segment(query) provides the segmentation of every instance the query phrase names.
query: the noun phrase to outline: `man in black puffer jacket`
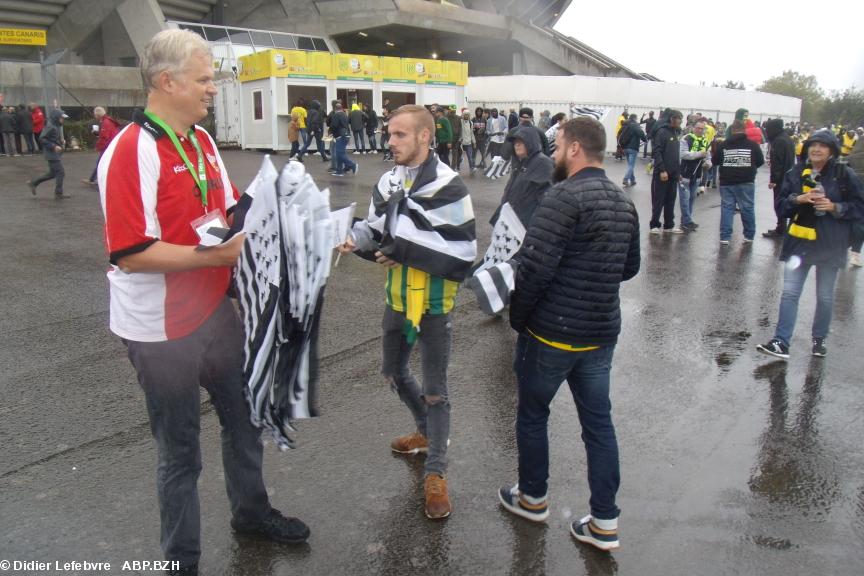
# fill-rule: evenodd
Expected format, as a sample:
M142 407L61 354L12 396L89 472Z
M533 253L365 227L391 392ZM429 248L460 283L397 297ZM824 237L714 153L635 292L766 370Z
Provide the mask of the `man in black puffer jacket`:
M610 412L609 386L612 357L621 326L619 284L637 275L640 265L639 223L636 208L627 195L607 178L602 166L607 140L602 124L590 117L578 117L564 124L556 135L554 186L546 192L535 212L517 259L518 264L510 311L510 325L519 332L514 368L518 379L518 409L516 430L519 453L519 479L517 485L499 490L499 499L506 510L533 521L544 521L548 516L547 482L549 464L547 426L550 404L562 382L567 381L574 396L586 444L590 490L590 515L571 524L571 534L578 540L607 551L618 547L616 495L619 483L618 447Z

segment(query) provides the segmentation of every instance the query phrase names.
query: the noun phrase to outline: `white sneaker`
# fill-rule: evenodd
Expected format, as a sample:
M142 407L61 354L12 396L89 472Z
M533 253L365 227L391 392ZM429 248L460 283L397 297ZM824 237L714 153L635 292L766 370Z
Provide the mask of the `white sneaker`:
M360 151L355 150L353 153L353 155L359 155L360 153Z
M704 194L705 190L705 186L699 186L698 189L697 194L699 195Z
M669 233L676 234L684 234L685 232L684 230L679 227L676 227L668 231Z
M862 261L860 252L850 251L850 266L860 267L864 266L864 262L863 264Z
M753 239L744 238L743 241L744 244L749 244L753 242Z
M659 227L655 227L650 229L650 233L658 235L661 234L661 230Z
M725 246L730 244L730 241L728 240L720 240L720 244Z

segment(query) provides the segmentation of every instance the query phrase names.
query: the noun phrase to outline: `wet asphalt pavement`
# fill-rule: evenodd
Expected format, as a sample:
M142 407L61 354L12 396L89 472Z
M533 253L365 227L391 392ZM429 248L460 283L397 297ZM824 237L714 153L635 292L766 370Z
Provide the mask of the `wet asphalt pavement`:
M343 257L329 280L322 331L322 418L299 423L300 449L282 454L269 442L265 452L265 476L274 506L309 523L313 534L306 547L289 548L232 535L221 467L217 417L206 403L201 428L202 574L213 575L449 574L458 575L864 575L864 400L860 341L864 328L863 271L841 271L827 359L809 356L809 333L815 302L813 277L806 284L790 362L772 361L754 349L773 335L780 290L779 242L762 239L744 246L738 218L731 246L719 247L719 195L715 189L696 199L696 234L648 236L649 180L640 161L639 183L630 192L642 217L643 271L622 288L623 328L613 367L612 398L621 454L621 550L611 556L573 542L568 522L587 513L586 462L573 402L565 386L555 400L550 423L552 514L546 526L533 525L500 510L496 488L515 482L515 380L510 366L515 337L505 320L485 318L468 291L458 297L449 379L453 410L449 477L454 513L447 521L431 522L422 513L422 461L390 454L389 439L412 429L409 413L379 377L383 270L356 257ZM33 199L22 181L46 167L40 157L0 158L0 244L2 248L0 352L0 560L108 561L116 573L124 560L161 560L155 486L155 454L142 395L120 341L108 331L106 266L97 191L78 182L92 170L94 153L69 153L66 158L68 200L55 200L47 183ZM355 201L365 210L373 183L388 166L377 156L360 156L360 175L339 179L328 176L319 158L306 162L321 187L329 185L334 209ZM489 221L505 182L466 176L472 194L482 250L489 241ZM231 151L223 153L232 178L241 190L257 172L261 154ZM757 219L759 234L774 224L766 168L758 178ZM625 165L608 159L610 177L620 183Z

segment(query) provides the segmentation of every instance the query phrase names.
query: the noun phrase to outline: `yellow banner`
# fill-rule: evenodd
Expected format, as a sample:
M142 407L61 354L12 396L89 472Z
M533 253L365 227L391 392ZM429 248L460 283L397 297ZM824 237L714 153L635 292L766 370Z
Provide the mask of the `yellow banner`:
M352 80L371 81L382 76L380 68L379 57L375 56L365 55L347 54L342 53L333 55L333 59L335 62L335 73L336 79L343 80Z
M405 83L407 82L402 71L402 59L397 57L379 57L382 74L381 80L388 82Z
M239 75L241 83L270 77L282 77L371 81L465 86L469 68L465 62L389 57L349 54L331 54L327 52L287 50L274 49L244 56L239 59Z
M0 44L28 45L37 46L45 46L47 42L46 30L9 28L0 28Z
M260 52L241 57L239 60L239 78L241 82L251 81L265 78L269 78L272 74L272 55L270 51L265 52Z
M426 60L422 59L412 59L402 59L402 77L406 82L410 83L425 84L427 77Z

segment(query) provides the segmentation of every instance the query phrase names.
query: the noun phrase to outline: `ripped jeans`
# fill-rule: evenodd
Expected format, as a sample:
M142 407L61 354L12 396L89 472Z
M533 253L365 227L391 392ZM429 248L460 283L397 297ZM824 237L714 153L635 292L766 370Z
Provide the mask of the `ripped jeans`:
M406 318L404 313L394 311L388 306L385 310L383 322L383 364L382 373L403 402L410 410L414 418L418 431L428 439L429 445L425 466L425 473L447 474L447 447L450 425L450 407L447 385L447 370L450 352L452 328L450 314L436 315L427 314L422 317L417 341L420 347L423 381L422 388L410 372L409 361L413 345L408 343L403 331Z

